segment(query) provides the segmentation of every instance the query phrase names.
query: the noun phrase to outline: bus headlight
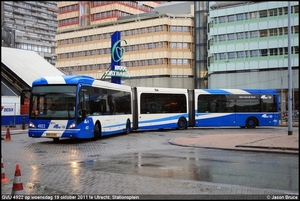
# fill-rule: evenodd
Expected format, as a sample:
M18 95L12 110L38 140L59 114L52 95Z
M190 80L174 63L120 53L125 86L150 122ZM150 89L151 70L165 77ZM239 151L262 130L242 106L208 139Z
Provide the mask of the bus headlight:
M70 128L70 129L75 127L76 126L76 122L74 120L74 122L70 124L68 128Z
M29 128L35 128L35 126L30 120L29 123Z

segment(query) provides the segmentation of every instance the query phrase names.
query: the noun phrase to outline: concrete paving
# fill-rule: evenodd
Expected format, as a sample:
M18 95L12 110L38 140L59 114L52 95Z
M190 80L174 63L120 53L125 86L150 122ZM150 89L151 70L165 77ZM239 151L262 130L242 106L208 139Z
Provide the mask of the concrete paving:
M240 199L265 199L272 195L295 196L292 199L298 198L298 192L290 190L282 190L235 185L217 183L193 181L177 179L161 178L118 173L107 171L100 171L96 172L88 168L81 172L79 167L75 168L71 162L76 161L80 164L84 164L99 160L108 157L132 152L131 147L135 147L135 152L142 150L164 149L168 145L162 145L156 142L167 141L180 146L197 147L204 147L214 149L231 149L253 151L271 151L292 154L298 154L299 143L298 138L299 133L293 132L291 136L286 133L273 133L273 129L259 129L267 132L258 134L256 129L236 129L236 133L222 133L223 129L212 129L212 134L202 135L201 129L195 129L183 138L185 134L181 131L175 131L170 135L166 136L163 141L164 135L156 134L161 138L157 141L155 133L144 133L145 137L141 140L137 141L135 135L123 136L118 136L118 140L111 138L96 142L67 144L69 146L61 146L64 144L53 144L51 140L43 139L33 139L25 137L27 130L17 126L13 128L8 128L12 139L10 142L2 141L3 159L5 166L5 172L10 182L1 183L2 198L11 193L14 180L14 172L15 164L20 164L22 171L22 178L25 195L68 195L69 192L79 195L92 195L95 200L97 195L137 195L142 194L139 199ZM6 139L7 127L2 127L2 139ZM28 143L33 143L35 146L28 146ZM146 146L150 144L155 147ZM175 193L179 195L170 196ZM169 195L159 195L163 193ZM48 155L56 157L47 157ZM92 160L94 158L98 160Z
M255 134L255 129L253 129L253 133L249 134L242 133L240 134L221 134L217 136L215 135L209 135L182 137L174 138L168 142L175 145L186 146L204 148L227 149L231 150L233 149L237 150L252 151L271 152L275 152L295 154L299 154L299 133L294 133L294 131L291 135L285 134ZM21 126L14 127L9 127L9 134L15 134L27 132L27 126L23 130ZM7 127L2 126L2 139L5 139L8 131ZM298 122L295 122L291 125L294 127L299 127ZM289 125L287 123L283 123L279 125L286 127Z

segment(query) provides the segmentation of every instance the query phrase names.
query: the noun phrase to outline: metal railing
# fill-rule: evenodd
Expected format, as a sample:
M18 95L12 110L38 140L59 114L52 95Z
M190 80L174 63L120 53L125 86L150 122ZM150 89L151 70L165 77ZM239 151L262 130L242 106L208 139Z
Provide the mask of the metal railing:
M286 123L288 122L288 111L285 111L280 113L280 118L281 122ZM299 112L298 110L294 110L293 112L292 110L292 122L299 122Z

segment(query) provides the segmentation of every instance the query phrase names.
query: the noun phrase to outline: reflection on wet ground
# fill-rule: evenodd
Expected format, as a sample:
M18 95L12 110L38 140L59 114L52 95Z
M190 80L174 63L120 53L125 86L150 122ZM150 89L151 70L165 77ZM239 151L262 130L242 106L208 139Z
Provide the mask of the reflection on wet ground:
M297 175L298 169L295 162L295 167L290 164L285 167L281 162L280 173L278 175L278 167L276 162L267 157L261 156L261 159L257 159L252 153L245 153L230 157L224 152L215 151L223 154L216 157L210 158L181 157L179 156L165 155L153 153L139 153L127 154L100 160L91 160L81 161L77 164L79 168L88 169L92 171L96 171L143 176L158 178L170 178L184 180L190 180L237 185L241 185L258 188L266 188L292 190L299 191L298 179L294 179L293 175ZM270 163L270 166L266 167L266 163ZM230 154L234 154L234 152L229 152ZM283 175L281 171L285 172ZM288 158L290 156L284 156Z

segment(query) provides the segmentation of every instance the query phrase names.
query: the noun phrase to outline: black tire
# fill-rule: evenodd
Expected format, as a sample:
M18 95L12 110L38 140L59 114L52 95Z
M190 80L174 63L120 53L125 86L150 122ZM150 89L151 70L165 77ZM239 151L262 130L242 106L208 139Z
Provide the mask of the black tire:
M59 138L53 138L53 142L58 142L59 140Z
M255 128L258 124L257 119L253 117L251 117L247 119L246 123L246 127L251 129Z
M130 123L131 125L129 118L126 123L126 128L125 133L128 134L132 131L131 130Z
M187 122L185 118L181 117L182 118L179 118L177 125L178 129L181 130L188 128L187 127Z
M99 128L97 123L94 127L94 134L93 139L94 141L98 140L100 136L100 133Z

